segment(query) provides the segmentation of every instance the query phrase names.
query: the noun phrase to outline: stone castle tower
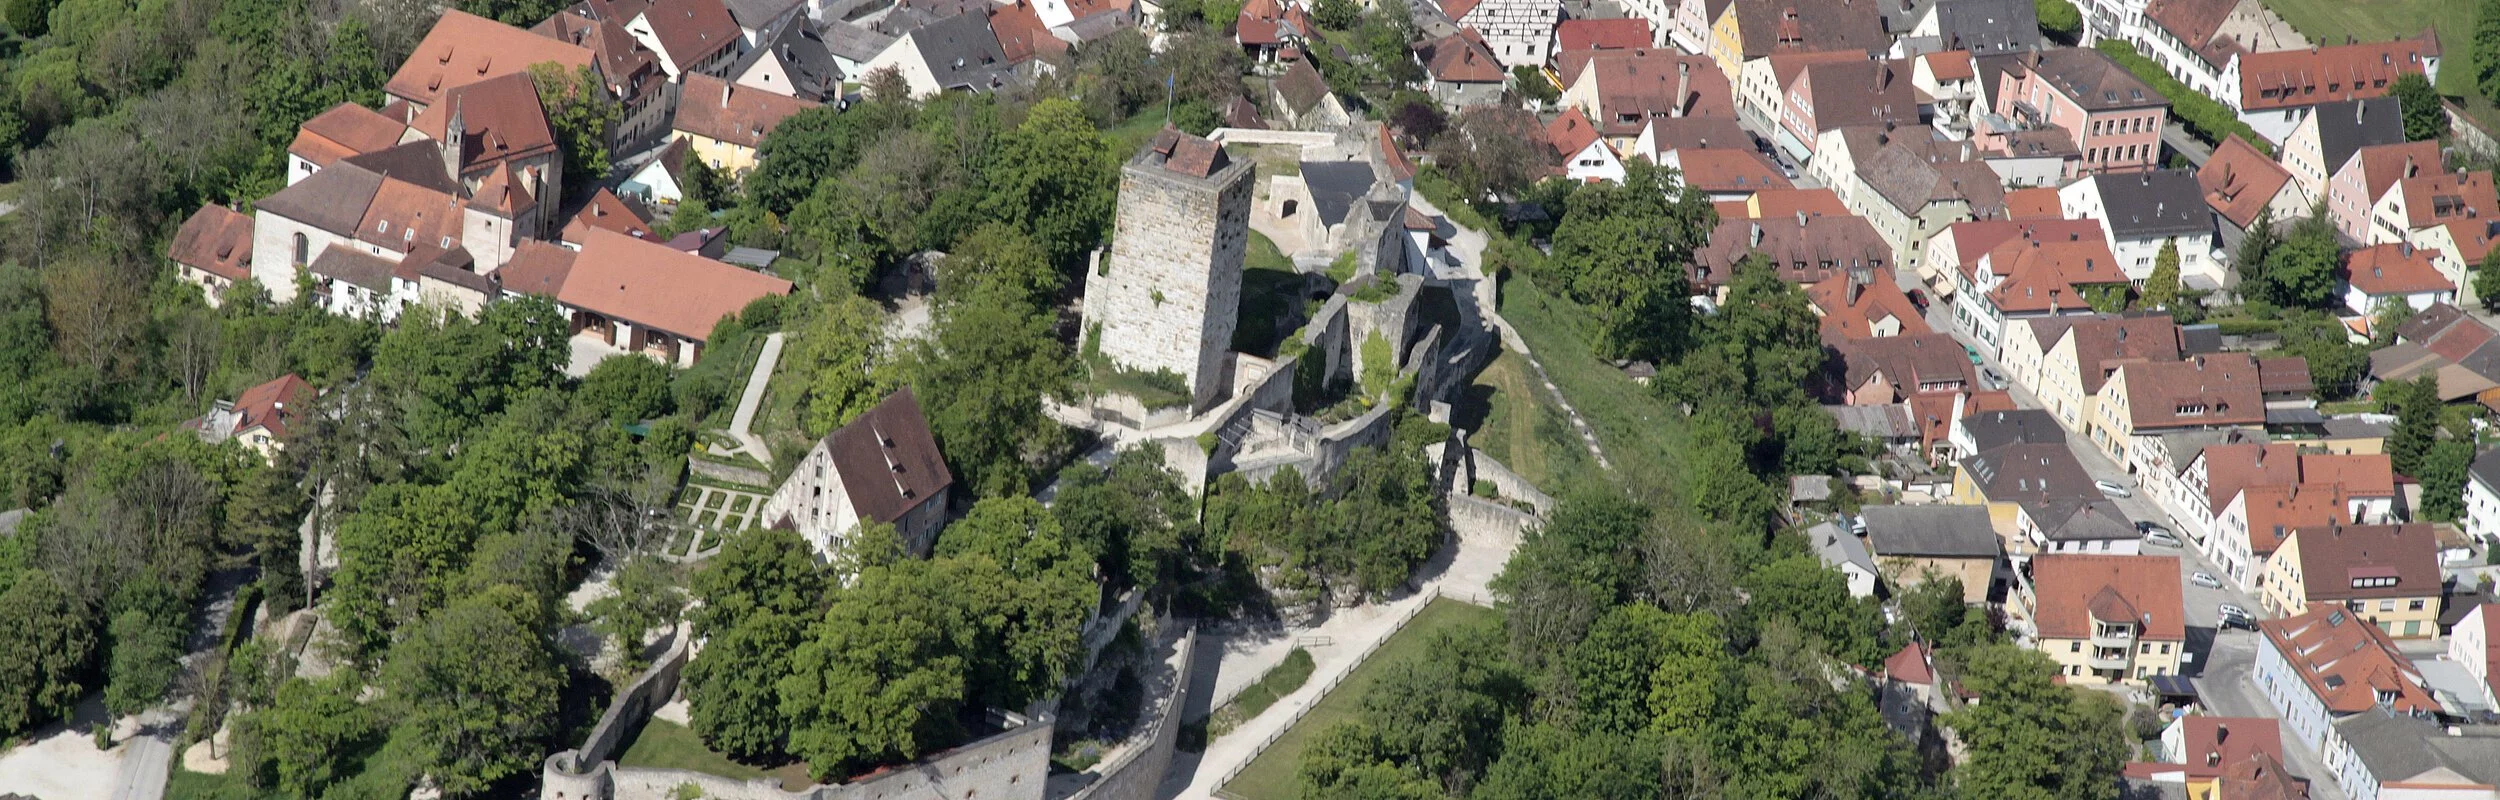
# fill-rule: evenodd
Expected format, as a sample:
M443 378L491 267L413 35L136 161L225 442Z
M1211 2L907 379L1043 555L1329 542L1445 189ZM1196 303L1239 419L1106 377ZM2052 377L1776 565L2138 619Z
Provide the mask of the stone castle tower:
M1229 394L1226 358L1237 321L1250 210L1252 163L1231 160L1219 143L1167 129L1123 168L1112 249L1088 274L1083 309L1086 324L1104 356L1119 367L1146 372L1169 370L1182 376L1190 388L1192 412L1208 409Z

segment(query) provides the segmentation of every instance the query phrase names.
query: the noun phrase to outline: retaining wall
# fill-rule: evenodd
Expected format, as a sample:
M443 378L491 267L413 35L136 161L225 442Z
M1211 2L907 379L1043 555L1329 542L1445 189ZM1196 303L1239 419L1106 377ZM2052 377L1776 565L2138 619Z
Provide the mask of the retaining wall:
M1066 800L1155 800L1159 787L1169 770L1180 729L1184 726L1180 715L1188 707L1194 652L1198 634L1194 626L1179 641L1174 662L1176 674L1172 690L1156 712L1147 745L1130 750L1090 770L1099 776L1094 782L1072 794Z
M689 458L688 462L693 473L717 480L738 484L769 489L777 484L770 474L755 469L733 466L709 461L699 458Z

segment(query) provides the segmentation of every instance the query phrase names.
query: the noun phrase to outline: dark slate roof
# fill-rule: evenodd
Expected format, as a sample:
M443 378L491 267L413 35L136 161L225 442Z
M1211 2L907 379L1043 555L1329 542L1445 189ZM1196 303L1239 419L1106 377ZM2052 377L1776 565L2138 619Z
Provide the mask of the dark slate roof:
M322 170L255 203L256 210L268 212L340 235L353 235L384 181L380 174L348 163L341 163Z
M2051 87L2067 95L2088 111L2128 109L2168 105L2167 98L2115 62L2110 56L2092 48L2056 48L2028 52L2019 64L2030 64L2030 68L2043 76Z
M1313 202L1324 224L1333 226L1346 221L1354 202L1369 192L1376 178L1368 162L1350 161L1305 161L1300 164L1303 179L1312 196Z
M2500 783L2500 737L2482 735L2448 736L2438 722L2395 713L2382 706L2334 722L2334 726L2378 783L2389 784L2411 780L2434 770L2447 769L2474 783Z
M2023 503L2024 508L2048 539L2059 541L2109 540L2138 538L2132 523L2115 503L2106 499L2064 498L2035 503Z
M852 61L864 63L870 61L895 41L894 37L855 23L841 20L827 20L816 23L830 53Z
M799 4L799 0L723 0L723 5L735 22L743 28L761 28L778 16ZM795 18L805 18L804 13Z
M2167 169L2124 174L2103 174L2095 177L2109 225L2118 238L2142 238L2209 233L2214 229L2213 212L2203 200L2203 193L2192 171Z
M2391 95L2378 98L2321 103L2315 108L2314 115L2318 125L2324 168L2331 173L2339 168L2359 149L2366 146L2401 143L2405 141L2399 101Z
M2027 0L1939 0L1935 9L1943 50L1967 50L1977 55L2028 50L2043 45L2035 5Z
M779 59L791 82L785 93L816 102L826 102L839 97L843 75L835 63L826 41L808 17L798 16L775 27L767 28L758 34L758 46L739 59L727 74L740 78L766 58Z
M935 21L910 33L939 87L986 90L1003 81L1012 68L989 25L987 15L966 13Z
M945 491L953 482L912 390L905 387L825 438L824 442L846 492L861 515L891 524L910 510Z
M346 282L377 292L390 292L394 263L343 245L333 244L312 260L307 269L314 274Z
M2181 351L2185 354L2206 354L2222 352L2223 347L2222 337L2217 324L2205 323L2203 324L2180 326Z
M2065 440L2065 432L2050 413L2041 409L2022 409L2011 411L1991 411L1979 413L1961 420L1961 424L1972 440L1975 452L1985 453L2010 444L2027 443L2063 444Z
M1924 506L1870 506L1862 510L1870 548L1878 557L1940 556L1945 557L1995 557L1999 551L1999 540L1993 528L1988 510L1982 506L1928 505Z
M1807 533L1820 558L1836 569L1844 565L1855 565L1871 574L1876 572L1876 566L1863 541L1856 536L1841 530L1836 524L1825 522L1811 527Z
M2464 318L2464 313L2456 306L2443 302L2438 302L2416 313L2398 326L2396 333L2400 340L2425 344L2437 337Z
M466 196L468 192L462 184L452 178L444 163L444 150L438 142L421 139L345 159L344 163L356 165L388 178L393 178L453 196Z
M2021 443L1984 451L1963 460L1962 467L1968 470L1981 491L1993 502L2039 501L2064 497L2101 497L2091 478L2064 443Z

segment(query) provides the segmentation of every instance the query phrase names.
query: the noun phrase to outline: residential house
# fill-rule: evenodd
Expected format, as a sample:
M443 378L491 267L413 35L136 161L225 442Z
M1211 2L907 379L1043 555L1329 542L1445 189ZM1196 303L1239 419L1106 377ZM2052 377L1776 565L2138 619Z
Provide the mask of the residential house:
M1904 62L1853 59L1806 64L1782 91L1784 101L1779 119L1780 130L1786 134L1785 140L1810 151L1824 131L1851 125L1908 125L1919 120L1917 97L1910 81L1912 69Z
M1917 56L1912 67L1912 85L1917 92L1927 98L1928 113L1933 127L1951 140L1965 140L1972 137L1979 117L1986 110L1979 104L1980 92L1975 61L1968 50L1950 50Z
M1833 522L1820 522L1807 529L1806 534L1821 559L1829 566L1843 574L1852 597L1872 597L1875 593L1878 576L1877 567L1863 540L1857 535L1844 531Z
M861 523L889 524L911 553L928 553L944 520L954 483L914 393L907 386L815 443L763 505L757 518L769 525L794 530L814 548L821 560L839 557L850 534Z
M2283 755L2279 722L2265 717L2223 717L2204 714L2180 715L2162 730L2158 754L2160 764L2130 763L2125 772L2131 778L2141 772L2150 773L2157 782L2182 783L2190 800L2219 800L2223 797L2255 799L2245 791L2223 792L2222 785L2231 778L2234 771L2252 765L2263 765L2266 771L2280 773ZM2299 800L2306 795L2305 785L2294 783L2300 793L2275 797L2270 800Z
M2370 352L2370 377L2379 382L2412 380L2426 374L2435 375L2441 402L2453 402L2480 396L2500 386L2500 346L2492 329L2448 304L2440 303L2416 314L2399 328L2396 343Z
M2500 219L2500 194L2495 193L2491 172L2443 171L2432 170L2399 179L2393 189L2380 197L2372 209L2370 231L2365 243L2376 244L2396 242L2413 243L2417 232L2452 222L2474 223Z
M2104 385L2123 364L2180 360L2180 353L2176 327L2169 316L2129 316L2095 314L2033 318L2011 328L2003 359L2010 380L2031 390L2045 409L2071 430L2087 430L2098 415L2093 405L2103 393Z
M1691 116L1687 117L1653 117L1641 123L1637 137L1631 140L1627 151L1620 136L1604 133L1606 127L1595 120L1590 120L1624 158L1643 157L1654 163L1664 163L1666 153L1682 149L1705 149L1715 146L1750 146L1751 138L1735 116ZM1624 126L1618 125L1615 130L1620 131ZM1565 111L1579 111L1575 107Z
M1840 397L1848 405L1887 405L1900 403L1919 395L1949 395L1968 391L1974 383L1971 367L1958 343L1942 333L1826 342L1839 352L1843 376Z
M2073 234L2066 240L2015 239L2005 242L1968 264L1957 278L1960 284L1954 296L1955 326L1975 339L1983 353L2005 353L2011 329L2030 319L2093 313L2094 298L2123 298L2128 279L2102 237Z
M2189 482L2203 488L2183 522L2206 525L2205 530L2190 529L2200 549L2233 581L2253 591L2264 583L2267 562L2296 529L2350 523L2383 523L2393 519L2397 491L2393 472L2386 455L2343 455L2299 452L2292 444L2242 443L2210 446L2190 469Z
M1695 293L1715 297L1733 277L1737 265L1759 254L1789 283L1816 284L1850 268L1864 267L1882 270L1891 249L1862 218L1851 216L1827 217L1803 216L1721 220L1706 243L1694 252L1691 281Z
M2177 674L2186 642L2180 562L2176 556L2124 556L2045 553L2031 560L2029 576L2012 611L2032 632L2035 646L2057 664L2067 684L2143 683L2151 677Z
M2176 246L2181 283L2189 289L2212 290L2223 288L2228 277L2223 260L2214 254L2215 225L2213 212L2203 199L2203 190L2192 172L2164 169L2121 175L2094 175L2061 188L2061 197L2069 219L2099 219L2112 250L2130 280L2142 281L2151 275L2160 252L2166 245Z
M867 72L867 65L899 38L869 26L838 19L826 18L815 20L839 72L846 76L864 76Z
M1919 506L1869 506L1862 509L1866 543L1888 585L1897 593L1930 580L1955 579L1961 584L1965 603L1986 603L1994 590L2001 588L1995 576L2000 558L1999 543L1985 508L1958 505L1927 505Z
M684 172L686 160L692 154L690 138L672 138L659 154L636 171L619 187L619 191L649 205L660 205L672 208L683 199L686 182Z
M1555 43L1550 52L1557 54L1566 51L1645 49L1665 46L1661 35L1653 33L1651 22L1635 17L1608 19L1564 19L1555 27Z
M1835 0L1733 0L1713 20L1707 52L1724 74L1736 74L1744 63L1776 53L1818 50L1857 51L1872 57L1889 49L1891 42L1874 1Z
M2050 415L2038 409L1996 409L1969 413L1957 417L1952 421L1949 439L1951 446L1961 453L1975 455L2011 445L2030 443L2061 444L2066 441L2066 431Z
M2500 448L2479 454L2469 467L2469 479L2464 490L2465 516L2460 522L2464 532L2490 546L2500 546Z
M1892 271L1865 267L1848 270L1807 287L1807 295L1818 315L1821 334L1825 341L1933 334L1919 310L1896 284Z
M2347 797L2359 800L2435 799L2440 800L2492 800L2500 797L2500 739L2486 726L2456 727L2430 714L2400 712L2388 707L2376 707L2336 721L2330 749L2323 758L2336 771L2335 778Z
M2399 104L2391 97L2321 103L2302 119L2276 149L2279 162L2311 202L2330 197L2330 184L2357 152L2368 147L2405 144ZM2376 195L2346 199L2358 220Z
M2007 122L2006 131L2052 127L2061 130L2080 156L2065 176L2148 170L2160 164L2161 131L2168 115L2169 100L2104 54L2089 48L2063 48L2032 52L2011 62L2011 68L1999 74L1993 114ZM1989 138L2002 136L1993 132L1982 135L1996 152L2014 152L2014 147Z
M2336 723L2380 708L2399 714L2431 714L2441 710L2422 674L2378 626L2356 620L2346 608L2325 606L2294 617L2261 621L2255 672L2251 678L2298 741L2315 752L2343 755L2345 745Z
M700 358L717 322L763 296L788 294L789 282L600 227L589 230L578 251L535 243L503 271L522 270L502 282L507 292L552 293L576 338L587 338L624 352L646 355L673 366L690 366Z
M2307 526L2295 530L2268 560L2263 600L2270 610L2286 616L2300 616L2314 607L2340 606L2396 638L2418 638L2437 635L2443 589L2436 537L2429 524Z
M1551 49L1562 10L1561 0L1441 0L1440 6L1449 19L1462 29L1472 28L1481 33L1494 56L1505 69L1521 66L1543 67L1553 54Z
M2427 30L2409 39L2254 53L2241 56L2236 76L2224 75L2225 90L2215 96L2239 113L2240 120L2270 141L2282 142L2308 114L2324 111L2319 104L2384 96L2393 80L2405 74L2421 74L2436 81L2440 52L2438 38Z
M680 80L689 72L721 77L747 48L745 33L721 0L658 0L625 25L627 32L658 56L662 69L671 79Z
M1991 524L2009 558L2028 559L2036 546L2021 527L2022 504L2068 499L2092 499L2101 497L2090 476L2062 440L2019 442L1982 450L1963 457L1954 477L1953 503L1988 508Z
M1234 28L1236 41L1254 61L1262 64L1275 62L1282 52L1290 48L1299 48L1315 30L1303 5L1289 0L1249 0L1240 11Z
M989 27L1011 72L1018 68L1029 68L1037 73L1048 68L1041 57L1064 55L1070 43L1054 35L1033 0L1013 0L1007 3L993 6L986 10Z
M1668 51L1644 49L1565 52L1558 58L1558 74L1563 77L1562 107L1576 108L1586 115L1619 150L1629 148L1653 120L1716 116L1735 120L1735 100L1727 73L1719 70L1705 57L1679 55Z
M562 242L577 248L586 240L591 229L602 229L646 239L651 238L653 232L643 214L608 189L602 188L587 202L563 228L560 237Z
M595 66L592 50L558 39L546 37L455 9L445 11L384 86L386 96L420 112L441 101L446 93L469 84L509 75L525 75L534 64L551 63L566 71Z
M2314 199L2283 165L2263 154L2235 134L2225 140L2195 174L2207 204L2218 219L2222 245L2226 251L2236 252L2239 243L2261 217L2281 224L2308 214Z
M2188 428L2146 435L2138 442L2130 453L2130 460L2141 465L2133 475L2138 485L2137 492L2157 502L2166 501L2171 508L2190 508L2189 495L2204 493L2202 484L2191 485L2189 474L2207 448L2217 445L2264 440L2264 432L2237 428L2221 429ZM2205 535L2200 527L2180 523L2183 542Z
M288 149L289 167L286 176L290 185L342 159L379 152L397 146L408 138L409 127L405 120L393 118L351 102L343 102L303 123Z
M1923 249L1923 257L1918 263L1918 278L1940 297L1953 297L1960 291L1959 285L1973 263L2008 240L2026 237L2049 241L2099 234L2099 224L2091 220L2019 218L1966 221L1950 225L1928 240ZM2013 193L2007 194L2007 217L2015 217ZM2053 210L2047 216L2062 217L2062 210Z
M774 29L805 17L806 4L798 0L722 0L722 5L740 30L744 47L751 50L761 47L773 37L769 35Z
M926 99L947 91L989 92L1004 87L1013 76L1013 65L984 13L960 13L940 19L903 34L862 67L860 75L891 67L901 75L914 98Z
M1055 38L1071 44L1097 40L1117 30L1135 27L1140 14L1131 0L1030 0L1047 32Z
M1423 65L1428 93L1445 108L1454 111L1470 107L1501 104L1505 96L1508 71L1495 58L1481 37L1472 29L1462 29L1456 34L1420 44L1415 53L1416 60Z
M2240 58L2248 54L2308 48L2311 43L2257 0L2153 0L2145 5L2140 35L2132 39L2139 52L2193 91L2216 98L2235 90Z
M1888 27L1896 37L1891 53L1898 58L1949 52L1989 54L2029 51L2044 45L2035 7L2013 0L1932 0L1921 3L1902 3L1911 10L1905 25L1892 26L1890 7L1886 7Z
M1740 200L1713 202L1714 207L1722 219L1758 219L1793 216L1802 213L1810 217L1845 217L1851 214L1830 189L1772 189L1755 192Z
M2448 660L2462 666L2479 683L2482 694L2479 700L2485 707L2500 708L2500 682L2494 682L2493 666L2500 665L2500 603L2484 603L2469 610L2453 628L2447 651Z
M1943 395L1929 394L1912 395L1907 402L1914 425L1918 428L1920 446L1930 466L1939 467L1952 463L1974 451L1959 447L1953 440L1957 425L1967 419L1993 413L2014 411L2018 409L2010 393L2002 390L1970 391Z
M1626 168L1621 158L1599 133L1597 128L1577 109L1566 109L1545 127L1546 139L1560 161L1565 177L1571 181L1585 183L1602 181L1621 182L1627 177Z
M2357 147L2332 173L2326 194L2328 211L2339 234L2351 242L2366 242L2372 238L2372 215L2382 200L2400 181L2440 173L2442 164L2438 143L2434 141L2419 141Z
M440 145L426 148L440 153L444 168L455 177L463 193L483 197L489 179L502 182L506 191L517 191L532 199L545 199L533 207L535 230L553 230L557 225L564 182L564 161L531 77L515 73L470 83L442 93L444 101L417 114L410 122L405 143L425 139ZM368 166L389 163L392 149L366 156ZM433 165L418 163L411 168L431 172ZM393 148L405 156L426 151ZM491 253L475 251L480 258L495 258Z
M1896 262L1916 269L1929 241L1951 224L1970 220L2000 218L2004 213L2004 179L1980 159L1971 143L1946 140L1931 129L1911 127L1889 133L1879 126L1853 126L1824 131L1808 168L1813 177L1833 189L1854 212L1866 218L1892 247Z
M1789 101L1787 95L1788 87L1797 82L1806 66L1818 63L1868 62L1865 54L1842 50L1783 52L1746 62L1732 77L1736 80L1739 116L1748 122L1770 131L1774 144L1801 160L1810 155L1811 143L1798 141L1784 126L1782 119Z
M1293 61L1271 85L1269 107L1282 128L1306 130L1331 130L1350 124L1353 118L1309 61L1305 59Z
M684 79L685 88L672 128L673 136L686 140L694 156L716 170L732 176L742 175L757 166L760 146L770 131L784 120L818 105L796 97L737 85L699 72Z
M424 301L428 285L459 296L457 304L466 307L490 298L483 275L505 262L520 244L539 235L537 204L507 164L491 174L476 192L468 192L449 174L450 158L433 142L413 142L381 153L346 159L255 203L250 275L279 303L295 299L297 275L310 272L317 303L334 313L392 321L405 306Z
M169 247L168 256L177 267L177 278L200 287L210 308L220 307L224 294L236 282L250 279L254 233L253 217L211 202L204 205L181 225Z
M2018 504L2017 531L2029 546L2022 555L2027 559L2040 554L2061 553L2082 553L2132 556L2140 554L2141 534L2126 515L2110 499L2069 498Z
M2436 304L2456 301L2456 284L2440 272L2435 263L2435 251L2417 248L2410 243L2383 243L2348 252L2344 255L2345 305L2356 314L2371 316L2383 303L2403 303L2418 312Z
M1666 153L1662 165L1679 171L1683 185L1702 191L1713 201L1743 201L1759 191L1793 189L1794 185L1783 175L1780 166L1755 150L1732 146L1716 148L1680 148Z
M2460 287L2459 298L2466 302L2482 302L2484 298L2473 292L2469 274L2483 262L2492 248L2495 239L2500 239L2500 220L2469 219L2455 220L2413 231L2408 238L2417 248L2431 252L2434 266L2453 283Z
M595 74L622 109L621 118L608 134L609 148L622 152L637 150L665 129L667 117L674 112L675 90L657 54L637 40L625 27L642 11L631 3L603 0L583 0L532 26L529 32L589 50Z
M1638 15L1650 20L1659 30L1662 40L1656 46L1664 47L1671 43L1685 53L1706 54L1714 44L1714 27L1730 4L1730 0L1632 0L1626 5Z
M2139 437L2180 429L2239 427L2262 427L2266 415L2255 358L2245 353L2220 353L2167 360L2119 363L2094 398L2087 435L2099 450L2116 462L2141 471L2142 465L2135 457Z
M217 400L208 414L185 424L210 445L232 440L258 455L265 461L273 461L285 444L291 423L297 421L319 394L299 376L291 373L244 390L234 401Z
M817 103L839 101L845 77L813 21L800 17L763 30L758 44L728 69L728 76L733 84Z

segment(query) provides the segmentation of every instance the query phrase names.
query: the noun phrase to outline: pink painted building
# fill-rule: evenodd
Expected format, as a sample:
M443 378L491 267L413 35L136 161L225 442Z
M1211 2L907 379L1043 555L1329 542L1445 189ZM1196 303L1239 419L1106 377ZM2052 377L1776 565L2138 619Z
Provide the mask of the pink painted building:
M2079 159L2067 161L2066 176L2151 169L2160 163L2162 127L2167 118L2168 102L2163 96L2102 53L2090 48L2061 48L2030 53L2002 73L1995 112L2026 131L2052 127L2063 131L2081 154ZM2001 134L1990 137L2000 144L2011 138Z
M2340 165L2334 165L2328 187L2327 208L2338 232L2353 243L2369 241L2371 212L2384 194L2403 180L2441 171L2444 167L2438 142L2434 139L2402 143L2366 146L2358 149Z
M1907 62L1870 60L1858 58L1806 64L1784 90L1779 123L1810 151L1823 131L1851 125L1916 125L1920 113Z

